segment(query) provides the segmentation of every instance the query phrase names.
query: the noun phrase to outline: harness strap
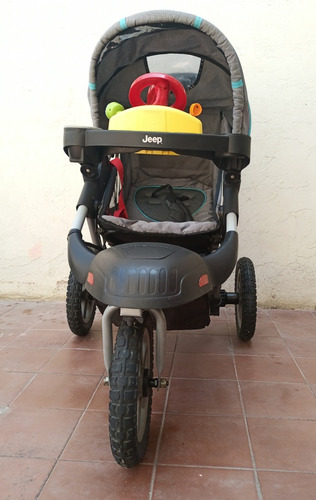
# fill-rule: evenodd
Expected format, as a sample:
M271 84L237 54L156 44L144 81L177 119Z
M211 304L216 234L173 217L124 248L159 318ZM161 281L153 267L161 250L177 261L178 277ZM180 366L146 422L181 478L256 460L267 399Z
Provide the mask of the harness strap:
M121 188L118 201L118 209L112 214L116 217L122 217L128 219L128 216L125 204L123 197L123 190L124 172L124 168L121 159L117 157L110 161L110 163L117 171L120 179L121 187Z

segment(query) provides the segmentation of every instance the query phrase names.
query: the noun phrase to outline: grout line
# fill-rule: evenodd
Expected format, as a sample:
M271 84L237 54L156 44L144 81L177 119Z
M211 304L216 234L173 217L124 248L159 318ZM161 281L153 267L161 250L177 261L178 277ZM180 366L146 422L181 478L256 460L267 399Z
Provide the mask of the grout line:
M244 471L253 472L253 468L251 467L240 467L218 466L204 465L194 464L190 464L168 463L160 463L159 466L162 467L170 467L186 469L202 469L215 470L240 471ZM274 472L274 470L271 471Z
M177 346L178 340L178 334L175 342L172 360L172 364L169 379L169 385L168 385L162 417L160 429L157 442L156 450L154 458L153 469L150 485L148 500L152 500L152 497L154 489L154 485L156 477L158 456L160 449L163 432L166 415L166 411L169 397L170 389L172 381L172 374L173 374L175 354Z
M246 413L242 395L241 387L238 375L235 359L235 355L233 350L232 357L237 383L239 395L245 426L248 442L251 458L252 463L255 482L258 498L258 500L263 500L263 496L262 494L261 487L258 475L256 463L254 453L252 446L250 435ZM232 338L231 341L232 343Z

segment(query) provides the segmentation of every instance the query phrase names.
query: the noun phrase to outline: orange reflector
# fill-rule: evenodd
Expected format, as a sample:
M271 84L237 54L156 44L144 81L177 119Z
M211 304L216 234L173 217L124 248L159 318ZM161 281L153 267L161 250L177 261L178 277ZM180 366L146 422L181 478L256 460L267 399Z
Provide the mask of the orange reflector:
M88 274L87 281L91 286L93 285L94 281L94 276L90 271Z
M205 274L201 276L199 280L199 287L202 287L208 284L209 283L209 279L207 274Z

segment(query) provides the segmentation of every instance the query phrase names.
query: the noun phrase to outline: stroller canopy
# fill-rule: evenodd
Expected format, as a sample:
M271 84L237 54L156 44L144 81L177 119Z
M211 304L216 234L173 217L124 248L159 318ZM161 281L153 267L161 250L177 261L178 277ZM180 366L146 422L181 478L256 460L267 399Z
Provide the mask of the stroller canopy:
M130 86L136 78L145 73L154 72L166 73L177 78L185 87L188 101L186 111L191 104L197 102L203 107L203 133L218 133L215 116L225 116L231 133L250 135L250 113L245 83L240 62L234 49L223 33L206 20L189 14L172 11L149 11L122 19L105 32L95 49L91 60L89 80L89 99L93 125L107 130L108 121L105 115L105 108L110 101L117 101L126 108L130 107L128 96Z

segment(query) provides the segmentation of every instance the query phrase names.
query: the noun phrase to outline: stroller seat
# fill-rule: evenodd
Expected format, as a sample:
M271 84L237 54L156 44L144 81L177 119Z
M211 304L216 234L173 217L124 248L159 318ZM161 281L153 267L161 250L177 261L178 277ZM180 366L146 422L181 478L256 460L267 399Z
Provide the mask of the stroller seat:
M190 248L202 247L209 248L210 240L210 234L218 229L219 223L216 211L217 185L219 180L218 171L213 162L207 159L176 155L144 154L126 154L121 156L124 169L124 178L122 192L124 203L124 217L117 212L115 216L109 211L100 214L99 219L100 225L113 243L135 241L163 241L168 242L177 240L182 246Z

